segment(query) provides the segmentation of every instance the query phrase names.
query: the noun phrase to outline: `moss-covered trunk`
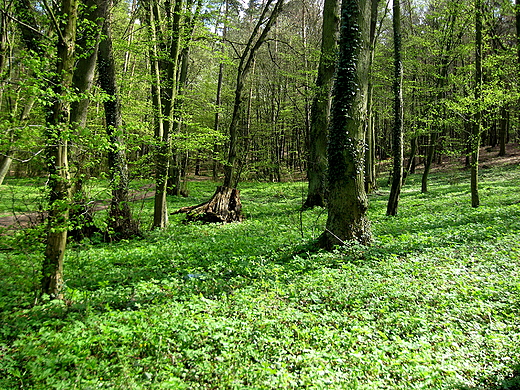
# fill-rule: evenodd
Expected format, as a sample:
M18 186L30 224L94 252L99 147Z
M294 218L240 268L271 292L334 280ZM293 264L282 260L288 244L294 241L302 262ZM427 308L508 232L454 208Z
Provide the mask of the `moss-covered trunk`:
M59 25L59 35L57 47L57 56L56 77L54 81L54 95L46 122L46 161L49 173L48 185L49 189L48 231L42 271L42 292L54 298L60 298L63 285L63 261L66 247L68 223L70 204L70 189L68 163L68 149L67 130L69 119L69 105L74 65L75 57L74 53L75 47L78 0L62 0L58 17L64 22Z
M321 53L316 82L316 93L312 102L309 141L309 158L307 166L308 186L307 197L303 208L310 208L316 206L325 206L326 201L325 197L326 185L325 181L327 168L327 133L330 110L331 91L337 56L337 42L339 27L339 4L338 0L324 0Z
M367 93L368 85L370 0L343 0L341 9L340 46L336 80L334 87L328 141L328 181L329 185L328 206L328 217L325 230L320 239L321 246L330 249L336 245L352 242L356 242L365 245L371 243L371 229L366 213L368 205L364 182L365 123L367 119Z
M133 218L129 205L129 180L126 156L121 138L122 122L120 98L117 87L115 62L113 53L111 28L109 8L105 8L105 20L102 31L104 38L99 45L98 65L100 85L103 90L110 98L104 101L106 128L110 146L108 154L108 161L110 184L112 192L112 197L109 210L109 237L116 240L129 238L140 234L138 225Z

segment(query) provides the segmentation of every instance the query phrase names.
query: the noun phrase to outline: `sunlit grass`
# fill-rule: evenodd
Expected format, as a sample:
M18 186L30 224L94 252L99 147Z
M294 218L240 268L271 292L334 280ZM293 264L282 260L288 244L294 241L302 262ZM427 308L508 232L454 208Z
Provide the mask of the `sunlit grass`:
M397 218L385 216L388 188L381 186L378 193L370 196L370 211L375 243L369 248L354 246L329 253L316 251L312 243L323 231L327 213L321 209L300 211L306 183L244 183L240 186L246 219L242 224L216 225L184 224L180 215L172 215L168 230L148 232L143 239L111 244L84 242L70 246L65 262L66 298L64 303L44 302L31 308L35 296L27 297L37 283L41 247L28 241L22 247L33 249L3 252L0 270L5 273L0 334L0 388L50 389L55 388L164 389L283 389L502 389L518 387L517 369L520 362L520 195L520 167L487 169L480 180L482 207L471 209L467 172L433 174L428 194L420 194L420 176L411 175L403 192ZM169 198L170 210L204 201L214 192L214 182L191 182L189 198ZM143 219L151 216L151 199L139 205Z

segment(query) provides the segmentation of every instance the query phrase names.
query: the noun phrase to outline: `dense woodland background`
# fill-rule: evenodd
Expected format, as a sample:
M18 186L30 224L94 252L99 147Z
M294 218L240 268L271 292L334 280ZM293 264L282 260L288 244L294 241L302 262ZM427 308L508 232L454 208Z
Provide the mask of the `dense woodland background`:
M240 176L245 179L277 181L305 177L308 151L310 115L321 42L321 2L290 1L284 6L265 43L259 49L244 86L239 148ZM408 1L402 3L403 87L405 144L408 155L417 146L410 170L423 163L433 146L433 161L441 161L443 156L465 157L475 104L474 93L475 30L474 3L467 1L436 1L415 3ZM239 57L263 6L259 3L204 3L183 4L184 31L179 57L187 72L180 89L175 119L181 122L171 138L184 175L222 175L222 162L226 161L226 145L233 108ZM1 54L2 172L17 177L46 175L43 156L45 118L56 59L56 30L43 3L25 1L6 2L2 5ZM154 173L154 109L152 103L152 48L160 44L151 40L145 24L146 3L119 1L109 7L111 36L123 122L119 131L124 143L131 178L151 177ZM483 106L484 118L482 145L493 146L518 141L518 111L517 107L518 65L514 3L506 1L483 3ZM87 98L90 104L86 121L71 133L70 164L73 179L98 177L107 172L107 137L102 103L111 98L101 87L96 75L92 88L77 95L81 88L75 84L69 98L72 103ZM370 114L375 128L374 152L379 161L391 158L393 43L389 4L380 3L378 13L376 43L371 81L373 85L373 103ZM96 44L96 27L87 17L89 4L81 4L77 32L76 63L90 54ZM221 91L217 92L220 71L222 78ZM166 6L159 4L162 13Z

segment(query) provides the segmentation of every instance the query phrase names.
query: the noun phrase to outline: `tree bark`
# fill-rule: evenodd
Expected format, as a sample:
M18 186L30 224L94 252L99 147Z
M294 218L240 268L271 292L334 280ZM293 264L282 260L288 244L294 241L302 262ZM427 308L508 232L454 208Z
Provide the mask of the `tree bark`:
M503 157L504 156L506 155L506 143L508 127L508 107L504 106L502 108L501 106L500 117L499 140L499 156Z
M69 106L67 96L70 92L72 81L75 56L74 52L75 48L78 0L62 0L58 17L64 21L60 24L55 26L58 32L56 78L53 84L55 93L46 122L47 127L45 133L47 139L46 154L46 161L49 174L48 186L50 191L48 217L48 231L45 248L41 282L42 292L53 298L61 298L63 285L63 260L66 247L68 222L70 205L70 190L66 132L69 121Z
M482 109L481 105L482 101L482 4L481 0L476 0L475 7L476 38L475 43L475 99L477 106L474 118L474 123L472 128L472 132L470 136L471 160L471 186L471 205L475 208L480 205L478 186L478 166L480 143L482 128Z
M395 216L397 213L399 200L403 178L403 103L402 90L403 68L401 56L401 21L400 0L393 0L393 23L394 45L394 75L393 86L394 108L393 145L393 169L392 184L387 209L387 216Z
M223 223L240 222L243 218L241 210L242 208L239 191L228 187L219 186L210 200L199 205L194 206L184 207L176 211L174 214L181 213L187 213L187 221L201 221L207 223Z
M275 22L281 10L284 0L277 0L269 16L267 16L270 7L274 0L267 0L262 10L262 13L255 26L241 55L237 71L234 103L232 115L229 128L229 145L227 161L224 167L224 178L223 187L234 188L237 184L236 170L237 150L237 146L239 133L238 129L240 122L240 113L243 102L243 93L245 80L254 62L254 59L258 50L265 41L268 33Z
M376 32L379 0L371 0L370 31L370 53L369 62L370 76L368 88L367 107L368 105L367 112L368 118L367 122L366 141L367 146L365 156L365 189L367 193L371 193L377 189L376 170L376 145L375 122L373 115L373 84L372 69L375 53L375 48L377 36Z
M73 87L80 98L71 102L69 122L73 131L87 127L87 119L90 100L89 94L94 82L98 49L106 2L99 0L86 0L84 9L79 17L87 21L92 28L92 34L84 34L76 41L76 63L73 78ZM71 165L72 186L71 190L73 202L70 213L71 228L68 235L76 241L89 237L99 230L94 226L92 206L88 203L88 198L84 190L84 177L85 170L84 166L85 158L82 153L78 153L72 142L69 149Z
M421 193L425 193L428 192L428 177L435 153L436 144L438 135L439 133L435 132L429 135L430 144L428 145L427 154L424 164L424 171L422 176L421 185Z
M158 0L150 0L147 5L147 15L145 19L149 29L151 40L151 50L152 98L155 114L155 140L156 144L155 159L155 172L156 188L154 200L154 207L153 228L165 228L168 222L168 216L166 196L167 195L168 175L171 152L171 136L174 122L175 100L177 89L177 78L179 61L180 45L182 37L182 19L185 8L184 0L176 0L172 10L169 2L165 3L166 19L165 23L161 22ZM167 40L163 30L166 26L169 32Z
M127 162L123 142L121 138L122 124L120 97L117 86L115 61L113 53L111 29L111 20L109 12L110 5L105 11L105 19L102 30L104 39L99 43L98 65L100 85L108 97L104 102L106 129L109 140L108 162L110 185L112 192L112 197L109 210L108 235L111 240L117 240L126 239L140 235L138 224L133 218L129 205L129 182Z
M269 11L274 0L267 0L262 9L261 14L239 58L239 63L237 71L234 104L229 129L229 146L227 160L224 169L225 175L223 185L217 188L215 194L210 201L195 207L202 212L197 212L197 220L208 222L238 222L242 220L241 207L239 193L235 188L238 183L237 164L237 147L240 133L239 128L241 118L240 114L243 102L243 95L246 78L252 68L257 51L265 41L268 34L281 10L284 0L277 0L269 14ZM215 215L220 217L216 220Z
M326 206L326 185L325 181L327 168L327 132L329 120L332 86L338 50L337 43L339 28L339 0L324 0L323 14L321 52L316 83L316 93L312 103L311 112L309 142L309 158L307 166L308 186L307 198L304 203L303 208L311 208L317 206L322 207Z
M180 66L174 105L174 121L173 125L172 136L180 134L181 128L184 90L187 86L188 67L190 52L190 42L192 38L196 23L200 13L201 1L198 0L195 11L191 10L194 1L190 1L187 7L190 13L189 20L186 21L187 26L186 30L183 34L185 38L182 49L180 53ZM182 196L188 196L186 181L182 181L185 172L182 168L182 153L179 153L177 147L173 146L172 150L168 177L167 192L169 195Z
M341 20L337 74L334 86L328 141L328 183L329 187L328 206L328 217L325 231L320 238L320 246L331 250L334 246L352 243L367 245L371 243L371 233L370 224L366 215L368 201L364 186L365 123L367 112L367 99L369 56L369 36L370 2L366 0L342 0Z

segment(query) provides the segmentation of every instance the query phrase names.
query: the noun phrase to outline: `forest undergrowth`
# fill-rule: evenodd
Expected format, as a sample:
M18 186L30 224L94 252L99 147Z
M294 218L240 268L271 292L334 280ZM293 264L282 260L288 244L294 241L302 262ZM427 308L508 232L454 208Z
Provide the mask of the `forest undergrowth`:
M374 239L372 247L348 246L329 253L314 250L313 242L323 230L327 211L320 209L301 211L306 189L306 183L243 183L240 188L246 216L244 223L223 225L183 224L182 216L172 215L169 229L145 233L141 239L109 244L91 240L69 245L65 261L66 292L64 301L35 300L40 268L42 247L38 229L21 231L0 238L0 389L430 389L520 389L520 166L512 165L481 170L481 208L470 208L469 171L459 170L432 173L428 193L420 194L420 175L408 176L396 218L384 216L389 190L382 181L378 192L370 196L370 210ZM208 199L216 185L209 181L190 183L190 198L169 198L170 211ZM151 212L152 200L144 200L137 207L144 225Z

